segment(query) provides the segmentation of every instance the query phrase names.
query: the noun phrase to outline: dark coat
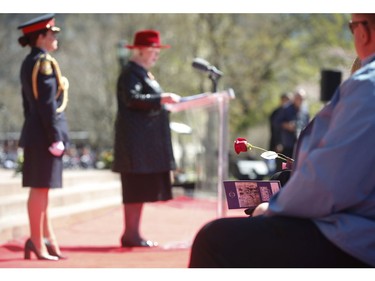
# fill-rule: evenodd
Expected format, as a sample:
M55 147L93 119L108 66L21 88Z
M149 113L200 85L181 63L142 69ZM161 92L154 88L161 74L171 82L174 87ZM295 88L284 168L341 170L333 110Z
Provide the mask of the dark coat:
M41 55L46 54L40 48L32 48L30 53L23 62L21 69L21 77L23 105L25 121L22 130L20 141L20 146L23 147L42 143L48 146L57 141L68 142L68 127L64 112L60 113L56 113L56 110L62 102L62 95L60 95L56 101L57 85L56 75L53 70L52 73L47 76L39 71L37 78L38 99L35 98L32 87L32 73L35 64Z
M284 122L296 122L296 132L291 132L285 129L281 128L281 143L284 148L293 149L299 135L303 128L305 128L308 123L310 118L309 114L307 110L302 108L298 110L293 103L290 103L286 106L285 106L277 116L275 122L280 128ZM289 155L290 157L293 155Z
M169 112L160 104L162 90L160 86L152 76L148 74L147 70L133 62L129 62L123 69L119 77L117 87L117 96L118 108L115 126L114 161L112 169L115 172L140 173L156 173L169 171L175 169L175 162L173 154L171 139L171 134L169 124Z
M64 112L58 113L55 111L62 103L63 95L57 96L58 83L55 72L48 59L42 59L36 78L36 87L37 97L33 88L32 76L34 67L38 60L42 57L44 58L46 54L43 50L33 47L30 52L24 60L21 67L20 75L22 90L23 109L25 118L19 142L19 146L24 148L23 186L28 187L62 187L62 158L53 156L47 149L53 142L62 141L66 144L69 140L68 135L68 127Z

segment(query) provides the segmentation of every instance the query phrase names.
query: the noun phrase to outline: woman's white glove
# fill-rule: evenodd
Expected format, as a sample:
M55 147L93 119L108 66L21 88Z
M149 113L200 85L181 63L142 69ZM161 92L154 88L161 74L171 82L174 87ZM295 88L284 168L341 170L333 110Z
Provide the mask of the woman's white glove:
M62 155L64 153L65 147L62 141L60 141L56 142L52 143L52 144L49 148L50 153L55 156L58 157Z

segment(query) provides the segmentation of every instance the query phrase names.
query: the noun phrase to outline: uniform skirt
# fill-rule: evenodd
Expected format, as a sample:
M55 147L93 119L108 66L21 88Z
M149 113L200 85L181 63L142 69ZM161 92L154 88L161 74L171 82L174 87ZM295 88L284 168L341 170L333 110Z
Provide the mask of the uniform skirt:
M24 161L22 171L22 183L23 187L42 188L62 188L62 178L63 164L62 157L55 157L49 152L48 148L43 145L38 145L40 146L26 147L24 149Z
M142 174L130 173L121 173L122 195L123 203L139 203L161 201L166 201L172 199L172 187L171 183L170 172L163 172L161 173Z

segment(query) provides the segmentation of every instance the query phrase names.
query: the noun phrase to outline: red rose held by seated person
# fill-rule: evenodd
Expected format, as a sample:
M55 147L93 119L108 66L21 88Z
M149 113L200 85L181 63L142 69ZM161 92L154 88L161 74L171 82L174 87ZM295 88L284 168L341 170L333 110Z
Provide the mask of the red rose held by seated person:
M246 139L244 138L237 138L234 143L234 148L236 153L239 154L241 152L247 152L248 148L247 144L248 144Z
M291 169L292 165L294 161L293 159L284 155L280 153L277 153L273 151L269 151L257 146L255 146L251 144L244 138L237 138L234 142L234 149L237 154L239 154L242 152L246 152L254 148L263 152L261 155L262 158L270 160L270 159L274 159L278 158L285 162L286 162L283 166L283 170L285 166L286 169Z

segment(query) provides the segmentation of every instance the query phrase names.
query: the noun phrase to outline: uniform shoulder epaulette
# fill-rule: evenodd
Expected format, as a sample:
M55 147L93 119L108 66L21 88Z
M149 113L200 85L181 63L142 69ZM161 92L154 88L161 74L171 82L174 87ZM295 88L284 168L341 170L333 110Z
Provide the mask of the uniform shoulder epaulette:
M39 66L39 72L44 75L51 75L53 72L53 58L48 54L42 54L39 58L40 65Z
M45 60L52 61L53 59L53 57L49 54L43 53L39 55L38 59L41 60Z
M57 100L62 93L63 97L62 104L55 110L58 112L62 112L66 108L68 100L68 93L69 83L66 77L61 75L61 71L57 62L51 55L47 54L41 54L38 58L34 66L32 74L32 83L33 93L36 100L38 99L39 95L37 88L37 79L38 73L45 75L52 75L54 71L55 73L58 87L56 95Z

